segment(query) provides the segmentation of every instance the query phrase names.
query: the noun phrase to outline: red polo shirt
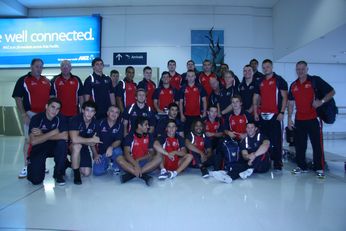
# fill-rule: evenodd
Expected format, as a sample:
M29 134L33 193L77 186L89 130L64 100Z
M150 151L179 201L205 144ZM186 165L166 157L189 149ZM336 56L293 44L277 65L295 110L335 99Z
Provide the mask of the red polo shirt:
M160 87L156 89L153 96L154 99L158 100L159 109L164 110L164 108L168 108L168 106L169 104L174 102L175 100L175 96L176 92L175 89L174 89L170 87L168 88Z
M42 76L37 79L29 73L18 80L13 91L12 97L19 97L23 99L23 104L25 111L30 111L37 113L45 111L45 106L47 102L50 97L50 92L51 86L50 82L46 77Z
M310 80L305 80L302 84L299 79L292 83L292 84L290 88L290 95L292 96L295 101L296 107L296 119L299 120L309 120L317 118L317 113L315 109L312 105L314 98L315 93L311 82Z
M211 86L210 85L210 79L215 78L217 78L215 74L213 73L208 74L210 75L206 75L203 71L199 76L199 80L201 84L205 90L208 96L211 94L212 90Z
M78 104L79 100L78 97L83 95L83 90L81 81L77 76L71 75L70 79L65 79L62 75L58 75L52 80L52 84L51 95L53 95L57 97L62 103L61 114L65 116L74 116L78 114Z
M264 78L261 83L260 85L261 105L261 111L265 113L278 113L277 103L277 99L279 92L276 85L276 78L272 77L268 79Z
M181 75L176 72L173 76L170 76L170 85L175 89L179 90L181 86L182 79Z
M230 131L240 133L246 133L247 118L245 114L242 113L238 115L232 114L230 115L228 119L229 127ZM236 137L237 140L240 140L241 137L237 134Z
M198 87L195 85L192 86L186 85L183 95L184 102L185 112L184 114L188 116L200 116L201 114L201 97L202 97Z

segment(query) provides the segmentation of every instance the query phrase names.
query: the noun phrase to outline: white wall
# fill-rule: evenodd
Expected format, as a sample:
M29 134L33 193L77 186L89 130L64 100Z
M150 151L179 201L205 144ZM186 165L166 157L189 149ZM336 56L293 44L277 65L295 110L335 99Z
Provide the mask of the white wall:
M274 59L279 59L299 48L339 27L346 23L346 0L281 0L273 7L273 18L275 19L273 22L274 54Z
M113 52L129 51L148 52L148 65L160 67L161 71L166 70L167 61L174 58L177 62L177 68L178 72L184 72L186 68L186 62L190 58L190 46L191 42L190 33L191 29L209 29L214 26L217 29L223 29L225 38L225 60L239 75L242 66L252 58L257 57L261 59L265 57L272 58L272 26L271 9L243 7L208 7L204 6L162 7L152 7L126 7L67 9L57 9L53 10L45 9L33 9L29 11L29 16L33 17L50 16L60 16L100 14L103 18L102 45L102 57L106 62L112 66L112 56Z

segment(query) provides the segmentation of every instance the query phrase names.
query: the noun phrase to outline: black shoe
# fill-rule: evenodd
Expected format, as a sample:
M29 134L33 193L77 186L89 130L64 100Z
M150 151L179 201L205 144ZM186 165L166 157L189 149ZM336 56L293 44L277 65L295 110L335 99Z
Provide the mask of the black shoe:
M79 185L81 185L82 184L81 177L79 169L75 169L73 170L74 172L74 184Z
M140 178L144 180L147 186L150 186L152 183L153 178L150 176L146 174L142 174L142 176Z
M64 186L66 183L62 175L59 176L55 178L56 182L59 186Z
M121 183L125 183L129 181L134 178L136 177L134 175L129 173L126 173L122 175L121 174L120 179Z
M205 167L200 167L201 173L202 173L202 177L205 178L209 177L209 172L207 168Z

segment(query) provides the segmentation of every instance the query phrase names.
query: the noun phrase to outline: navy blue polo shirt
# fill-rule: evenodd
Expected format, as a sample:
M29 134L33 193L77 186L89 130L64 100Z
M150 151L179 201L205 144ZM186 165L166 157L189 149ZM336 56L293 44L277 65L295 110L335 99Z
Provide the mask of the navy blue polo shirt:
M130 130L133 130L136 126L136 121L138 116L142 116L148 118L149 126L155 126L155 117L154 113L150 107L146 105L142 108L139 108L136 102L130 106L126 108L123 114L123 119L130 121L129 122Z
M107 118L97 121L98 125L98 129L97 133L99 137L102 142L98 146L100 155L106 153L107 148L111 146L114 141L120 140L120 142L123 138L124 132L124 127L120 117L112 127L110 127L108 123Z
M261 133L257 133L252 137L250 137L248 136L240 142L240 151L246 150L249 152L247 153L252 153L258 150L258 149L262 144L264 140L269 140Z
M208 105L214 105L214 106L218 104L219 102L220 104L221 94L221 88L219 94L216 94L213 90L210 96L209 97L208 101Z
M231 99L233 96L238 94L238 91L236 87L234 86L232 86L228 88L222 88L221 92L220 93L220 100L219 104L220 106L220 110L222 111L228 107L231 103Z
M265 75L258 71L256 71L253 76L253 79L258 82L262 81L262 80L265 76Z
M33 133L31 132L33 128L37 128L41 130L44 134L49 132L55 129L59 129L59 132L63 132L67 131L67 122L65 117L61 115L60 114L56 116L51 120L49 120L46 116L46 112L42 112L33 116L30 121L29 128L29 134Z
M70 119L68 125L68 130L71 131L79 131L79 136L83 137L84 138L90 138L94 136L98 130L98 125L95 118L92 119L88 127L87 128L83 118L83 114L81 112L80 114L71 118Z
M97 114L105 114L110 106L111 106L110 95L110 94L115 92L113 90L111 78L105 75L100 76L95 73L86 78L86 79L84 83L84 90L85 94L90 95L93 100L97 105Z
M160 118L155 127L155 133L154 131L155 136L164 136L166 133L166 128L169 121L170 120L168 116L163 116L165 117ZM177 128L177 133L182 132L184 132L184 124L180 119L176 118L175 120Z
M248 85L246 83L245 79L243 79L239 86L239 95L241 96L242 100L242 107L244 110L248 110L252 106L253 100L253 96L255 92L255 90L256 84L254 80Z

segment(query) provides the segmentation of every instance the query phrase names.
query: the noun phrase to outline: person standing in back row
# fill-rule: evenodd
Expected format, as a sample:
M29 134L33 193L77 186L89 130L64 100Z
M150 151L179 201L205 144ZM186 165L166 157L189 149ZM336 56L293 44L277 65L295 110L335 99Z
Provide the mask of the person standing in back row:
M95 58L92 62L93 73L89 75L86 79L84 83L85 97L85 101L91 100L96 103L98 109L96 115L97 119L105 118L107 115L107 111L110 105L115 105L115 97L111 78L103 74L104 63L101 58Z
M282 128L281 124L283 120L285 111L287 104L287 92L288 88L287 83L282 77L273 72L273 64L271 60L267 59L263 61L262 66L265 77L255 88L255 93L253 97L254 119L260 123L260 128L263 134L269 138L271 144L271 148L270 152L273 163L274 170L281 171L283 166L282 159ZM260 101L260 108L261 112L258 114L258 107Z
M31 61L31 71L17 80L12 96L15 99L17 108L22 118L24 125L24 131L25 141L23 149L24 159L24 166L20 173L19 172L18 178L23 178L27 177L27 158L29 145L29 141L28 137L29 133L29 125L31 117L38 113L45 111L45 106L49 98L51 86L50 81L44 76L42 76L42 72L44 63L40 58L36 58Z
M298 77L291 85L289 89L288 118L288 127L291 131L295 126L295 139L296 159L297 167L292 170L293 175L307 172L307 166L305 157L307 146L307 141L308 135L311 142L313 151L313 157L314 167L316 171L316 175L322 179L324 176L324 161L322 141L322 132L317 117L316 109L331 100L335 93L334 89L326 82L318 76L312 76L308 75L308 67L306 61L299 61L296 65L296 72ZM320 101L315 94L315 88L325 96ZM296 106L295 122L293 122L292 117L294 106Z

